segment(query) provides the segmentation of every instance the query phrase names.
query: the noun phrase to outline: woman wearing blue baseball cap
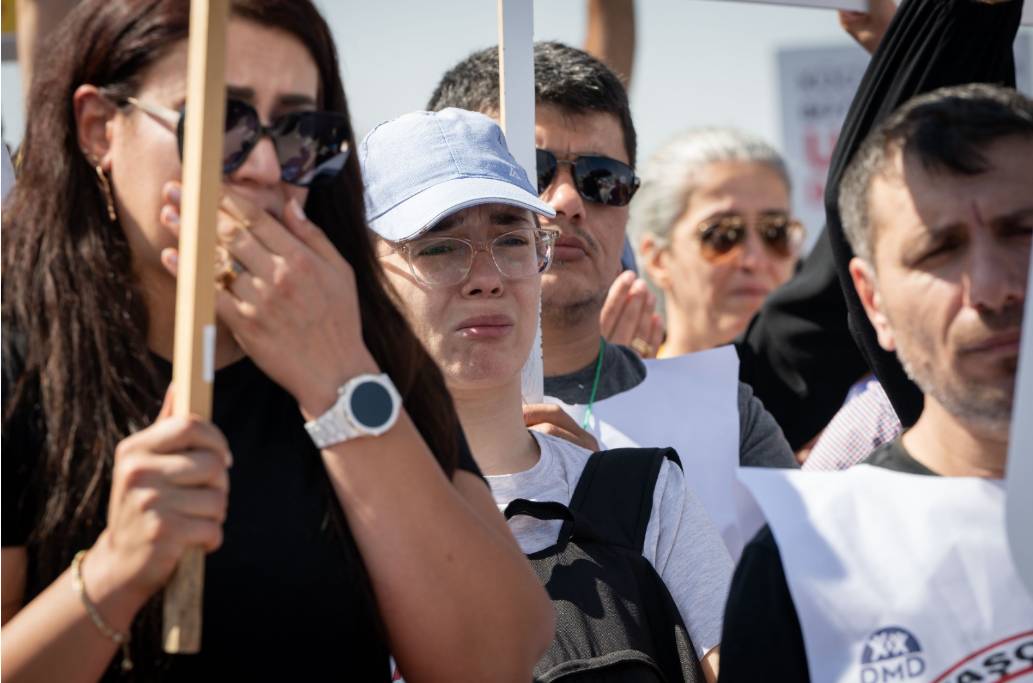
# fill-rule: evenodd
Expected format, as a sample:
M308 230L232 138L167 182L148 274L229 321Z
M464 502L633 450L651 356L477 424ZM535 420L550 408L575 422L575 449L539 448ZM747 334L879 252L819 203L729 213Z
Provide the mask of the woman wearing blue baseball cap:
M513 533L555 601L558 628L553 645L536 669L536 678L547 679L562 671L587 670L627 681L637 666L664 672L667 680L716 679L721 618L732 570L731 558L699 502L687 490L671 449L628 449L596 453L561 438L528 429L522 412L521 371L535 339L542 273L550 264L553 235L541 229L537 215L554 216L509 152L499 126L486 116L456 109L408 114L374 128L360 145L369 225L380 236L380 260L407 319L443 371L475 459L490 483L497 505L507 511ZM559 429L577 438L578 428L568 417Z

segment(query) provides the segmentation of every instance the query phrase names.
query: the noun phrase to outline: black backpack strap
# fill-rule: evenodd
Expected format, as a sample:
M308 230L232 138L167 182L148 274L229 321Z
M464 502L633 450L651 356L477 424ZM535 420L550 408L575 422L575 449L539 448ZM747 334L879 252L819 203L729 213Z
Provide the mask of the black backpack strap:
M666 458L681 466L675 450L668 448L622 448L596 452L589 459L573 494L570 507L576 518L584 518L590 528L600 537L612 543L624 546L640 554L643 549L646 530L651 514L654 490L660 469Z
M573 517L569 509L560 503L548 501L532 501L525 499L519 498L511 501L504 510L504 516L508 520L517 515L527 515L542 520L549 520L572 521Z
M532 501L525 499L514 499L508 504L503 513L508 522L513 516L526 515L541 520L552 520L563 521L558 535L559 543L564 545L574 536L585 538L598 539L606 538L596 533L588 521L581 515L575 515L571 509L558 502L548 501Z

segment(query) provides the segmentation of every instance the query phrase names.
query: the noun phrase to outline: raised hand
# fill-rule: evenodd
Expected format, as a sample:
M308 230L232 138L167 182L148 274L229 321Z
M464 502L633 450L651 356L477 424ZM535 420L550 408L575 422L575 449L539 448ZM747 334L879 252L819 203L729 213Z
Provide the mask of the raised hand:
M644 281L631 271L624 271L615 280L609 290L600 315L601 331L608 342L631 347L643 358L654 358L664 338L664 325L661 316L655 311L656 299Z
M896 3L892 0L869 0L869 12L862 12L839 10L838 15L839 21L844 30L860 44L869 54L873 54L886 31L896 11Z

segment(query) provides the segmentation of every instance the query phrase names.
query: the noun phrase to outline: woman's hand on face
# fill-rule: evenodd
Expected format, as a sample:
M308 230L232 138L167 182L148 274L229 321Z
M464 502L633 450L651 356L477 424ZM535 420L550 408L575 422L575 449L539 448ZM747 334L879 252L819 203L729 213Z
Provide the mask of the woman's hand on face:
M356 374L379 371L363 341L354 272L320 228L308 220L296 199L288 201L282 221L227 188L220 204L217 225L217 241L233 261L238 274L224 278L216 296L217 313L243 349L267 374L294 396L308 420L323 414L337 399L337 389ZM179 184L171 183L166 188L162 222L178 236ZM163 263L175 274L175 255L163 253Z
M560 406L552 404L526 404L522 407L526 427L543 433L558 437L594 452L599 449L597 441L591 434L580 427L574 419L563 410Z
M212 553L222 543L222 524L225 519L229 486L228 469L232 459L226 439L212 423L195 418L171 417L171 387L159 416L153 424L121 441L115 451L112 485L108 509L107 525L90 553L90 562L102 562L118 577L115 582L136 597L140 605L169 580L180 558L188 548L199 546Z

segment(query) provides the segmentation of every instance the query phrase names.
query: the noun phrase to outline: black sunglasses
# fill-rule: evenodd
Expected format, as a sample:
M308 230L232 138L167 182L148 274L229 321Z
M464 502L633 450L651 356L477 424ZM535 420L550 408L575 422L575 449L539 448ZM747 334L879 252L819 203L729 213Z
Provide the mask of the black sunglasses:
M349 154L349 129L346 117L340 113L317 111L297 111L280 116L268 126L262 125L257 112L253 106L241 100L231 98L227 99L223 151L223 173L227 175L240 168L263 136L267 135L272 139L281 168L281 180L299 186L308 186L317 181L334 177L342 170ZM176 110L128 97L126 102L175 126L179 153L182 159L184 137L185 109Z
M558 159L550 150L536 149L536 158L539 194L544 193L554 180L560 164L569 164L575 186L580 196L589 201L610 206L626 206L631 200L640 185L640 180L629 165L615 159L599 155L586 155L580 156L571 161Z

